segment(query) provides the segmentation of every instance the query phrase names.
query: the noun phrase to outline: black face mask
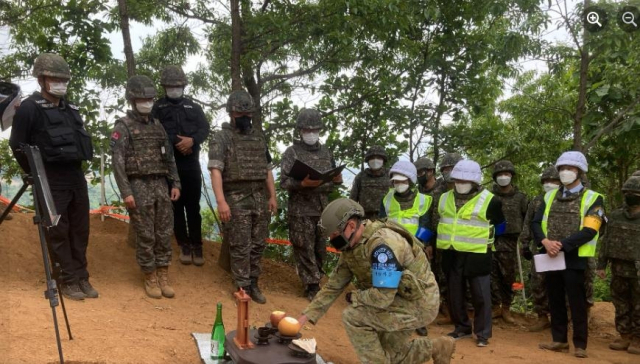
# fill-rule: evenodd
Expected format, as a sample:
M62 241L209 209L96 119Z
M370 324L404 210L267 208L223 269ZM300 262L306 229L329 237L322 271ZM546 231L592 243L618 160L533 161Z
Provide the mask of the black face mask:
M341 251L347 250L349 247L351 238L353 237L355 233L358 229L360 225L360 222L358 222L355 229L353 231L349 237L344 236L344 229L341 233L341 234L330 240L330 243L336 250Z
M251 128L252 118L248 116L243 116L235 118L235 125L239 130L244 131L249 130L247 129Z
M424 186L426 184L428 177L426 174L425 175L419 176L417 177L418 183L420 186Z
M636 206L640 205L640 196L628 194L624 196L626 205L631 207L632 206Z

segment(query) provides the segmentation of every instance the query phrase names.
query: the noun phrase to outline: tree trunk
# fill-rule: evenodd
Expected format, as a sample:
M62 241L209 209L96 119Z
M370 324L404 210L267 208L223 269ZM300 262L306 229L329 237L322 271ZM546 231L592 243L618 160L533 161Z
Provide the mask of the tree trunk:
M131 39L129 25L129 18L127 9L126 0L118 0L118 4L120 19L120 24L122 32L124 45L124 51L126 59L127 73L129 78L135 75L135 61L131 43Z
M580 52L580 66L579 77L578 100L574 116L573 131L573 149L577 151L582 151L582 120L586 112L586 99L589 63L588 38L588 32L585 26L583 30L582 45ZM584 0L584 9L590 5L590 0Z
M239 0L231 0L230 4L232 25L231 60L230 68L232 84L232 91L242 89L241 64L242 42L242 26L240 14L240 4Z

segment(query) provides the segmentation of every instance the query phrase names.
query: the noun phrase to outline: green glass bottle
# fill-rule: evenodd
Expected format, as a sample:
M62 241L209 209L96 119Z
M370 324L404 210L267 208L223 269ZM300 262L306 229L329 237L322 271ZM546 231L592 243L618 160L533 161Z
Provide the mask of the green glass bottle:
M219 301L217 304L217 313L214 325L212 330L211 341L211 359L224 359L224 352L225 332L224 325L222 319L222 305Z

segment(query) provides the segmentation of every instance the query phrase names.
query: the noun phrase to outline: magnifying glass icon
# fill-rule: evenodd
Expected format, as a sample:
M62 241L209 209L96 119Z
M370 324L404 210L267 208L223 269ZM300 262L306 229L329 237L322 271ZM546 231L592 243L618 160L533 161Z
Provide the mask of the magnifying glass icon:
M600 17L598 13L593 11L588 13L586 19L588 23L594 25L598 25L599 27L603 27L603 26L600 22Z
M638 26L636 22L635 21L635 16L632 12L626 11L628 12L623 13L622 18L623 23L627 24L628 25L632 25L638 28Z

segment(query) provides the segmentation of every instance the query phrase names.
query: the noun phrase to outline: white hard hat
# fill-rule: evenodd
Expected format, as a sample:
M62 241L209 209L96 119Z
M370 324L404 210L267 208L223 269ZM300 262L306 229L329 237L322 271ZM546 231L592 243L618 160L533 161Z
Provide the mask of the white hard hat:
M558 159L555 165L557 169L561 166L573 166L578 168L586 173L588 170L588 164L586 158L582 152L576 151L567 151L562 154Z
M405 176L413 182L411 183L416 183L417 179L417 172L416 168L413 163L408 161L402 160L395 163L390 170L390 174L393 180L393 174L396 173Z
M451 173L450 178L464 181L468 181L473 182L480 185L482 181L482 174L480 166L478 163L472 160L460 160L454 167Z

